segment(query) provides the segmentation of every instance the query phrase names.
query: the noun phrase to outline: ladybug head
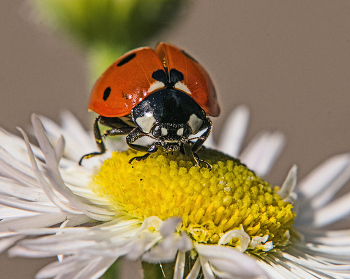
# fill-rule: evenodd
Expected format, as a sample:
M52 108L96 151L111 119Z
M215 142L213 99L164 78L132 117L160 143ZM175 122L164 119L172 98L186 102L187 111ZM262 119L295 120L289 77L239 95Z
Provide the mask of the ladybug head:
M131 111L131 115L134 122L145 134L162 143L162 146L167 150L177 150L182 142L188 141L189 136L193 135L199 132L203 123L206 118L206 114L196 102L188 95L178 90L170 88L166 88L155 92L148 96L143 100Z
M155 123L152 128L151 132L152 136L156 139L169 141L173 141L174 140L179 141L183 138L188 138L188 137L191 133L190 127L186 124L161 123Z

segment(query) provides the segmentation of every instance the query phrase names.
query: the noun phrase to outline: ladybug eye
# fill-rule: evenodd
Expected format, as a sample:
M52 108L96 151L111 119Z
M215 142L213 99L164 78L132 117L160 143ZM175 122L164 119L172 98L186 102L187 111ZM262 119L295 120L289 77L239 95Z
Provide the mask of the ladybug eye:
M159 127L158 125L154 127L152 131L152 135L156 138L160 137L161 135L161 130L160 125Z
M188 138L188 137L190 134L190 129L186 126L182 127L177 130L177 135L182 137L184 138Z
M190 135L190 131L188 127L186 126L184 126L183 133L183 137L186 138Z

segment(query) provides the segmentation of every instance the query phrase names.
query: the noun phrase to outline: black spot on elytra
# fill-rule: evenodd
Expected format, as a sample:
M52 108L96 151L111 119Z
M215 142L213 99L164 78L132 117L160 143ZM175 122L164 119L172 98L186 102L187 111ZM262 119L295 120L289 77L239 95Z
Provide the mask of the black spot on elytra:
M191 56L183 50L182 51L182 52L185 56L189 58L198 64L199 64L197 60L196 60Z
M184 75L179 71L175 69L171 69L170 72L170 81L172 84L176 84L178 81L182 81L184 79Z
M111 88L109 87L107 87L104 92L103 96L103 100L106 101L108 98L111 92Z
M165 83L163 84L168 84L169 82L168 83L168 78L164 70L159 69L159 70L156 71L152 73L152 78L156 80Z
M117 65L119 67L127 63L134 58L135 58L136 54L137 53L133 53L129 55L120 61Z

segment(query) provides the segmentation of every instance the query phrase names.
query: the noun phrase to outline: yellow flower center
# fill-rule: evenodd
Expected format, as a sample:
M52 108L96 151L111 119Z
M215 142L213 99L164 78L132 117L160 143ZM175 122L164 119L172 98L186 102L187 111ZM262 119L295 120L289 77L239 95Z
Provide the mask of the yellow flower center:
M118 215L125 215L143 220L151 216L156 216L163 220L175 216L182 216L182 230L187 232L193 240L202 243L217 244L222 236L230 230L243 230L252 239L258 240L264 237L264 243L267 239L273 242L273 246L285 244L295 216L290 203L284 202L277 193L278 187L273 187L249 169L238 160L213 150L203 149L198 154L202 160L209 162L213 166L211 171L204 166L199 167L195 166L194 161L178 152L168 155L161 151L151 155L144 161L128 163L131 158L145 154L131 150L123 152L114 152L112 158L105 161L100 170L93 178L92 186L94 191L100 195L109 198ZM233 246L239 245L240 238L233 238L226 244ZM258 244L255 250L263 249Z

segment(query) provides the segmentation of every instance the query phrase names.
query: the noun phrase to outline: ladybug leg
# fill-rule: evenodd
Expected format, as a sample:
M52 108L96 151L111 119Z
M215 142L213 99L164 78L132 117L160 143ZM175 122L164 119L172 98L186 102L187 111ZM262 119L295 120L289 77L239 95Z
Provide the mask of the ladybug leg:
M179 150L181 154L185 155L185 152L183 144L181 142L180 149L181 150Z
M209 118L205 118L207 119L203 122L201 129L203 129L207 128L207 129L199 138L194 144L192 148L192 152L197 152L202 146L205 141L206 141L210 134L212 129L212 123L210 119Z
M203 144L209 136L211 132L212 128L212 123L210 119L208 118L206 118L202 125L201 129L207 128L206 130L199 138L194 144L192 147L192 153L195 160L197 164L197 166L199 166L201 162L205 163L210 170L211 170L211 165L205 161L200 159L196 152L201 148Z
M162 144L160 142L156 142L154 143L148 148L144 146L133 144L136 140L146 135L137 127L126 137L126 141L128 146L132 149L137 151L148 152L144 155L142 156L137 156L129 160L129 164L130 163L134 160L138 161L138 162L145 159L150 155L158 150L158 146Z
M139 151L147 152L148 150L149 149L145 146L144 146L133 144L136 140L144 136L146 136L146 134L142 132L140 128L136 127L128 134L126 138L126 142L129 147L134 150Z
M96 144L99 150L99 152L95 152L84 155L79 161L79 165L81 165L83 160L83 159L87 159L92 157L95 156L103 154L106 152L106 149L102 139L108 136L124 135L129 133L133 128L129 126L125 126L126 124L122 122L119 123L117 118L108 118L101 116L99 116L95 119L93 127L95 139ZM121 124L125 127L115 128L106 131L102 137L101 134L99 127L99 123L110 127L116 126Z
M97 146L100 151L87 154L81 157L81 158L79 161L79 165L83 165L82 164L83 159L88 158L105 153L106 149L104 143L103 143L100 131L99 126L98 124L101 118L101 116L97 116L99 117L96 117L93 125L93 129L95 138L95 141Z
M106 132L101 136L104 138L106 138L108 136L113 136L129 134L133 129L133 127L127 127L123 128L117 128L104 131Z
M103 140L104 139L108 136L112 136L125 135L130 133L134 128L130 126L126 123L124 122L120 119L116 117L106 117L100 116L100 118L99 123L106 126L113 128L109 130L106 130L102 136Z
M129 163L132 163L133 160L136 160L138 162L145 159L150 155L154 153L158 150L158 146L162 144L160 142L156 142L152 144L148 149L146 154L142 156L133 157L133 158L129 160Z
M196 162L198 167L199 167L201 162L205 163L206 165L209 169L211 172L211 165L207 162L203 160L201 160L197 154L193 152L193 156Z
M133 129L129 123L123 121L121 118L117 117L109 117L99 116L100 118L99 123L103 125L107 126L113 129L123 129L123 130L128 127L129 131L125 133L127 133L131 132L132 128ZM123 119L127 120L128 119L128 115L127 117L123 117Z

